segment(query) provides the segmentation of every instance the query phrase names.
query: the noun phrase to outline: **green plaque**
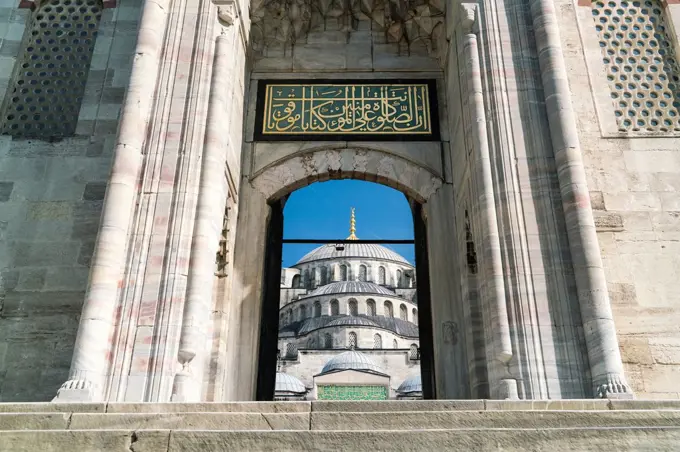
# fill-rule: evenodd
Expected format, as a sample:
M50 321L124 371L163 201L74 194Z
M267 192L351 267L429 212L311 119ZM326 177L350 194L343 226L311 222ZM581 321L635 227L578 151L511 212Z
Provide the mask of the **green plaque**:
M255 140L439 140L439 131L436 112L436 100L435 83L431 80L411 80L413 81L349 82L327 81L299 82L261 81L259 86Z

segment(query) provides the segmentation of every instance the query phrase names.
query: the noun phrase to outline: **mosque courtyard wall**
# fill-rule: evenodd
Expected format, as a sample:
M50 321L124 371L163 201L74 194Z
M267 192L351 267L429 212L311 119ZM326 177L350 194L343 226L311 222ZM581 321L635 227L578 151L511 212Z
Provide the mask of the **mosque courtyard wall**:
M674 61L678 56L678 32L680 28L680 6L675 2L642 1L578 2L556 0L555 5L560 14L560 29L575 115L602 257L623 360L628 379L639 398L679 398L680 394L677 384L680 378L680 288L678 284L680 223L680 125L677 120L678 90L672 87L680 73ZM631 55L622 55L627 48ZM608 29L612 35L603 36ZM597 26L606 29L599 33Z

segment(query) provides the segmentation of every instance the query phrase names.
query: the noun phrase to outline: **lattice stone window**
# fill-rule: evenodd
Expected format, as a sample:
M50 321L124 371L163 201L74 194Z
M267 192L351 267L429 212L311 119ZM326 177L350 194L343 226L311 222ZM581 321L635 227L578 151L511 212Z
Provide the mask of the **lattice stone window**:
M350 332L349 334L348 345L350 349L353 349L357 347L357 334L354 332Z
M315 317L321 317L321 304L319 301L315 301L313 306L314 316Z
M393 341L393 347L394 349L398 349L398 342L395 338Z
M415 360L419 359L419 350L417 345L415 344L411 344L409 351L409 357L411 360Z
M17 137L36 138L54 138L74 135L76 128L102 11L101 0L43 0L30 21L2 109L2 133Z
M406 321L408 320L408 314L407 307L403 304L401 304L400 309L400 319Z
M323 342L324 348L329 349L331 349L333 346L333 342L332 337L330 333L325 333L323 337Z
M334 316L339 315L339 304L338 300L334 299L332 300L331 301L331 315Z
M375 316L376 314L376 304L374 300L372 299L368 299L367 302L367 315L371 316Z
M389 301L385 301L384 304L384 316L387 317L394 317L393 308L392 303Z
M357 316L358 314L358 304L356 300L354 299L350 299L348 303L348 312L350 316Z
M382 349L382 338L379 334L375 334L374 337L374 349Z
M619 131L675 132L680 131L680 70L667 23L660 3L655 0L634 1L620 0L594 1L592 12L599 38Z
M298 354L297 346L296 345L292 343L288 343L287 345L286 343L286 358L291 359L296 359Z

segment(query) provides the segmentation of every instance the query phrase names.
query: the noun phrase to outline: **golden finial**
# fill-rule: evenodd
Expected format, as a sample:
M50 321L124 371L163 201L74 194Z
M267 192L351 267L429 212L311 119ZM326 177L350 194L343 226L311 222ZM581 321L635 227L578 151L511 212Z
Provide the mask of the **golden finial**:
M346 239L351 240L358 240L357 236L355 235L356 229L355 209L352 206L351 210L350 229L350 234L348 238Z

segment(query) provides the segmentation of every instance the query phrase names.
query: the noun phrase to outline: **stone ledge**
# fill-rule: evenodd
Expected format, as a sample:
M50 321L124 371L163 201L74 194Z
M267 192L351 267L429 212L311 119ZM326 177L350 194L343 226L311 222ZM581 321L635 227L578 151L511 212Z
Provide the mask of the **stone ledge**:
M62 403L0 403L0 413L169 413L298 413L321 412L369 412L442 411L522 411L575 410L580 411L597 410L680 410L680 400L644 400L571 399L567 400L425 400L403 401L323 401L301 402L214 402L192 403Z

